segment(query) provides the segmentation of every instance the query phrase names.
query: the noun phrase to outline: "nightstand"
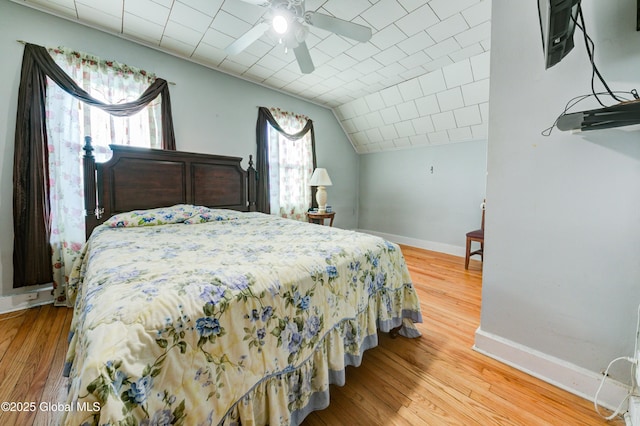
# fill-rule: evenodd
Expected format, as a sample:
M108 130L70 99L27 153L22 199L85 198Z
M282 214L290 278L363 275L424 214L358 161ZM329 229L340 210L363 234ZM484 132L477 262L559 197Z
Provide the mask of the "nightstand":
M330 221L329 226L332 227L334 221L335 213L336 212L317 213L319 212L306 212L307 215L309 223L317 223L321 225L324 225L324 220L326 219L330 219Z

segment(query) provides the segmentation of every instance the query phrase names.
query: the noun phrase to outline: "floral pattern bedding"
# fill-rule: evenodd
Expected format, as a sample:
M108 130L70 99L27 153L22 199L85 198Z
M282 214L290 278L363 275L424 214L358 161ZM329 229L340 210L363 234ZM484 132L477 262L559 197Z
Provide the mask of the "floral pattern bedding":
M345 365L359 365L364 351L377 345L377 330L388 331L402 324L401 334L410 337L420 336L413 323L422 321L419 302L399 247L375 236L289 220L259 213L235 213L231 214L208 214L204 220L149 226L118 227L100 226L92 234L75 265L68 287L68 297L75 302L65 374L70 377L68 409L64 414L64 423L70 425L261 424L280 425L299 424L309 412L328 406L329 383L343 384Z

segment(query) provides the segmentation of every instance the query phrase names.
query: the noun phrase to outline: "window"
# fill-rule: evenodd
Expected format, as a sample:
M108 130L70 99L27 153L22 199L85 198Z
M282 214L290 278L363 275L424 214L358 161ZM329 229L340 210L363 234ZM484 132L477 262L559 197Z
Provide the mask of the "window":
M309 120L308 117L283 111L273 107L270 111L277 124L284 132L280 131L270 123L267 124L268 134L269 199L270 213L297 220L306 220L305 213L311 206L312 200L312 192L308 182L314 169L314 157L312 137L312 130L307 130L301 138L293 136L305 129Z
M85 134L93 137L96 161L106 161L110 153L109 144L120 144L160 148L162 139L160 117L160 96L137 114L127 117L115 117L95 107L89 105L71 96L48 78L46 103L46 125L49 157L50 243L52 249L53 277L56 299L60 304L65 300L64 287L70 273L72 265L85 239L82 155ZM154 75L114 62L104 60L80 53L56 49L48 51L59 66L83 89L96 99L109 104L119 104L134 101L156 80Z

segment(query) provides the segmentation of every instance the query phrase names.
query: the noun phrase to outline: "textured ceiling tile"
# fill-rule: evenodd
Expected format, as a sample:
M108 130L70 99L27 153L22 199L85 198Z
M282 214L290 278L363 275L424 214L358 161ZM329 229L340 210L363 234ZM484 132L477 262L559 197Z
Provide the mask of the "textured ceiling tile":
M361 15L370 25L379 30L389 25L398 19L406 15L407 13L401 5L395 0L380 0L370 8L362 13Z
M359 63L354 59L346 54L340 54L326 63L341 71L344 71L352 68Z
M317 44L314 48L318 49L327 54L332 56L337 56L341 54L352 47L351 44L341 37L333 34L328 37Z
M389 25L389 26L375 33L371 38L370 42L380 49L383 50L391 46L403 41L407 39L407 36L395 25Z
M418 134L427 134L435 130L432 120L429 116L422 116L424 117L419 117L412 120L412 124L414 128Z
M45 8L51 10L64 16L75 20L77 18L77 14L74 0L58 0L54 1L46 0L31 0L27 3L35 4Z
M252 28L252 25L226 12L221 10L215 17L211 25L211 27L223 33L235 38L238 38Z
M382 122L382 117L379 111L375 111L366 115L365 117L367 121L369 126L367 127L372 128L377 128Z
M390 107L384 109L380 111L380 113L383 119L384 124L392 124L397 122L400 121L400 116L398 113L397 109L394 107Z
M431 117L436 131L441 131L456 128L456 124L454 115L452 111L445 111L445 112L434 114Z
M405 69L400 62L394 62L390 64L379 69L377 72L378 75L385 77L385 82L382 87L388 87L388 86L397 84L402 81L400 74L406 71L406 67Z
M470 26L475 26L485 22L489 21L491 17L491 0L484 0L479 3L461 12L463 16Z
M321 7L334 16L344 20L350 21L363 12L371 7L371 3L367 0L351 0L347 1L341 0L329 0ZM307 10L315 10L313 9L309 9L309 4L307 1Z
M421 6L425 4L426 0L398 0L401 5L409 12L411 12Z
M402 50L409 55L427 48L435 44L433 40L427 33L423 31L418 33L399 43L398 42L398 47Z
M173 9L180 3L199 11L209 16L209 17L213 17L217 12L223 4L223 0L178 0L174 2ZM242 2L227 2L230 3L240 3L247 4Z
M165 37L169 37L173 39L189 45L194 48L200 41L202 36L200 32L174 21L169 21L166 26L164 31L163 40Z
M432 94L433 95L426 96L419 98L414 101L419 112L420 116L428 116L437 113L441 112L436 96Z
M417 9L411 13L399 19L396 24L407 36L412 36L419 32L431 27L440 21L427 3L425 5Z
M436 94L441 111L448 111L453 110L457 108L461 108L465 106L460 87L456 87Z
M393 140L395 147L400 148L404 148L409 147L411 146L411 142L409 138L407 137L402 137L404 138L398 138Z
M423 94L427 95L446 90L446 85L443 74L441 70L437 70L426 74L418 78Z
M439 70L445 66L452 64L453 62L448 56L444 56L440 58L423 65L422 67L428 72L431 72Z
M195 46L190 44L185 43L179 40L174 39L165 35L162 39L160 45L161 47L177 54L185 56L190 57L195 50Z
M380 93L376 92L367 96L364 98L368 106L371 111L376 111L382 109L386 106Z
M416 130L415 130L411 121L401 121L394 124L394 125L399 136L400 137L410 137L417 134Z
M98 0L76 0L76 6L86 6L91 9L95 10L114 17L121 18L123 13L123 0L112 0L108 1ZM84 17L80 16L81 20Z
M164 26L155 23L125 12L123 23L123 34L130 35L140 38L147 41L151 41L155 44L159 44L164 30Z
M470 127L464 127L460 128L452 129L447 130L449 137L452 142L457 142L464 141L472 139L472 133Z
M103 28L120 34L122 30L122 18L113 15L102 10L96 9L87 5L78 3L76 7L79 19L85 22L100 28Z
M192 54L192 58L198 61L217 66L226 58L226 54L223 50L213 46L204 43L200 43Z
M222 10L240 19L251 24L257 23L263 15L267 12L267 8L266 8L238 0L232 0L226 1L222 4ZM207 3L211 0L199 0L203 2ZM216 0L213 4L220 2L220 0ZM217 13L217 10L213 12Z
M134 1L126 1L124 4L124 11L141 18L163 26L167 23L170 11L168 7L163 7L149 0L138 0Z
M460 44L453 38L449 38L425 49L426 53L434 60L449 54L458 50L461 48Z
M404 100L407 101L419 98L423 96L424 94L421 87L420 83L418 79L409 80L398 84L398 88Z
M397 86L391 86L381 91L380 94L386 106L392 106L404 102L402 98L401 94Z
M433 10L438 16L442 20L443 20L470 7L479 2L479 0L431 0L429 4Z
M472 105L474 106L470 106L454 110L454 116L458 127L470 126L480 124L482 121L479 109L477 105Z
M389 65L396 62L400 59L404 57L404 53L396 46L394 45L373 56L374 59L384 65Z
M201 41L202 42L220 49L224 49L236 39L220 32L212 28L208 28L203 37Z
M461 47L465 47L470 45L490 38L491 33L490 26L490 22L486 22L456 35L454 37Z
M486 79L464 85L461 87L464 101L465 105L470 105L483 103L488 102L489 98L489 79Z
M385 125L380 127L380 131L382 136L385 140L391 140L395 139L399 137L395 127L395 126L391 124L389 125Z
M383 138L381 133L378 127L376 127L365 131L366 135L370 142L377 143L382 142Z
M400 116L404 120L408 120L413 119L419 116L418 110L414 101L410 101L404 102L395 106Z
M475 81L484 79L489 78L490 70L490 54L491 53L487 52L470 58L470 60Z
M419 51L415 53L400 59L398 61L402 66L409 70L414 68L419 67L423 64L430 61L430 59L427 54L422 51ZM421 72L417 75L420 75L424 73L424 69L421 68Z
M409 138L412 146L419 146L428 145L430 144L430 140L428 138L427 134L419 134L412 136Z
M176 22L186 27L192 28L200 33L198 38L201 38L203 33L208 29L213 17L190 7L180 2L176 2L171 10L169 18L170 21Z
M371 43L360 43L347 50L346 53L353 58L359 61L361 61L371 57L379 53L381 51Z
M484 49L480 43L476 43L462 49L458 51L453 52L448 55L454 62L462 61L463 60L483 53Z
M474 125L476 126L471 126L472 135L473 139L479 140L480 139L485 139L489 136L488 135L487 125L483 123L484 124Z
M445 131L435 131L437 132L432 132L427 135L429 139L431 145L440 145L449 143L450 141L448 133Z
M450 88L463 85L471 82L474 80L469 60L465 60L452 64L442 68L443 73L447 87Z
M456 14L431 27L426 30L436 43L440 42L453 36L469 29L469 25L460 14Z

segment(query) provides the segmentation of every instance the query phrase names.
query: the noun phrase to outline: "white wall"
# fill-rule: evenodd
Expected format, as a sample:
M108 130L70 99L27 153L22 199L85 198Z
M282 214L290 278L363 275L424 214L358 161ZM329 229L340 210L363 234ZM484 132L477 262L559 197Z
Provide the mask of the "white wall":
M487 141L482 140L456 143L380 153L362 154L360 161L360 203L359 228L379 234L398 242L457 255L464 256L465 234L480 227L481 215L480 205L485 195Z
M640 133L638 127L574 134L554 130L550 137L541 136L541 131L550 126L571 98L590 92L591 70L580 33L575 34L576 47L564 61L549 70L544 70L536 2L515 2L511 0L493 0L490 107L488 161L486 237L481 326L478 335L486 334L569 364L575 370L582 368L597 375L614 358L621 355L632 356L637 310L640 299ZM636 0L582 1L589 34L596 44L596 63L613 89L628 90L640 87L640 32L636 32ZM614 372L614 378L626 383L630 381L628 364ZM597 104L591 102L578 105L577 110L596 108Z
M158 76L177 84L170 88L177 145L178 150L245 157L256 152L255 126L257 117L257 106L276 106L289 111L305 114L314 120L318 164L327 168L334 184L331 188L331 203L337 213L335 225L344 228L356 228L357 221L358 157L332 112L327 109L177 58L77 24L50 16L5 0L0 0L0 51L3 57L0 71L0 196L0 296L16 293L12 288L12 252L13 248L12 193L13 154L17 97L23 46L15 40L23 40L48 47L65 46L155 72Z

